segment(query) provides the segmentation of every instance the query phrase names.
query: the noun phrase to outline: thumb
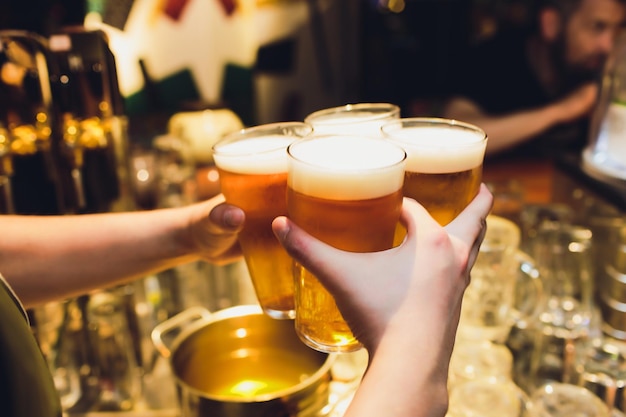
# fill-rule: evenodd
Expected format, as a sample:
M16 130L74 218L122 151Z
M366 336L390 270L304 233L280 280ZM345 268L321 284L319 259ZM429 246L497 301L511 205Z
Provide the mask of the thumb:
M291 257L316 276L320 281L333 294L343 293L342 284L347 284L343 280L351 276L350 272L351 258L356 256L356 254L337 249L317 239L306 232L286 217L280 216L273 220L272 227L276 237Z
M232 232L238 232L243 226L245 215L241 208L225 203L220 203L211 210L209 217L211 224L216 226L223 231Z

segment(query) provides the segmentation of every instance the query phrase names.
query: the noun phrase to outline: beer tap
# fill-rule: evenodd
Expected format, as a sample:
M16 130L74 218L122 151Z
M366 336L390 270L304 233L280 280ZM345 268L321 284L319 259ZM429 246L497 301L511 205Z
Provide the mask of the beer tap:
M71 170L80 213L115 211L119 209L133 209L127 205L125 191L127 163L125 128L121 97L117 83L115 63L108 45L108 40L104 32L87 30L81 27L68 27L50 37L50 47L57 65L58 73L54 78L54 91L62 121L63 137L62 145L64 157Z
M7 214L14 214L15 210L11 188L11 177L13 169L10 151L11 142L8 130L4 126L0 125L0 211Z
M11 203L11 210L20 214L61 214L69 211L63 183L65 176L56 156L58 136L50 79L50 67L52 63L46 39L36 34L17 30L1 30L0 35L0 122L8 135L3 147L2 156L4 172L10 166L10 175L3 174L3 188L4 199L10 187Z

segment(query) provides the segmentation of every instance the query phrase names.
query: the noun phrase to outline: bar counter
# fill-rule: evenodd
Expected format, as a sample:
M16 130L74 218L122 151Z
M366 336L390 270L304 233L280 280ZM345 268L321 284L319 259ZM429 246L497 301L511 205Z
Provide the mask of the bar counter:
M509 158L505 159L487 159L484 164L483 181L488 184L493 182L498 183L515 182L520 186L523 204L544 204L557 203L569 205L575 210L582 209L588 210L592 206L594 212L602 212L616 216L626 214L626 188L622 188L593 177L582 168L580 155L565 154L554 159Z
M486 160L484 165L483 178L485 183L500 182L512 180L520 183L525 203L550 203L553 199L553 187L555 172L555 165L552 161L545 159L536 159L521 158L517 159L495 160Z

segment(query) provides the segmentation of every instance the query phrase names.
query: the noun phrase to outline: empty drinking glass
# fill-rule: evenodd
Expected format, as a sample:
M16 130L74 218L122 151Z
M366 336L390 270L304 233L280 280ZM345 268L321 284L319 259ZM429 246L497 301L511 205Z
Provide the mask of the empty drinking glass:
M487 231L472 271L472 279L464 295L457 338L465 340L487 340L504 344L512 327L517 321L530 321L542 303L543 291L538 272L535 268L533 260L527 255L519 250L520 238L520 228L512 221L499 216L489 215L487 219ZM516 292L523 289L526 296L523 303L516 303Z
M531 255L534 259L542 277L545 294L545 299L539 318L541 324L554 328L554 332L565 335L588 334L594 312L593 290L592 247L592 234L589 229L579 226L551 222L545 224L538 230L531 247Z
M532 335L533 345L530 360L527 390L549 381L562 382L571 382L575 351L598 327L598 315L594 300L593 286L592 235L591 231L585 227L555 222L545 222L538 229L530 248L533 257L540 272L545 295L535 322L532 326Z
M600 399L587 389L576 385L555 382L546 384L536 389L530 396L530 403L535 417L611 417L611 411Z
M513 358L512 354L506 346L488 341L463 341L457 339L451 358L449 368L449 377L448 386L450 391L465 382L478 379L490 379L496 381L507 381L512 380Z
M532 416L529 403L528 398L524 391L513 382L509 380L503 381L499 381L491 379L478 379L462 383L451 392L449 400L449 408L446 417L528 417Z

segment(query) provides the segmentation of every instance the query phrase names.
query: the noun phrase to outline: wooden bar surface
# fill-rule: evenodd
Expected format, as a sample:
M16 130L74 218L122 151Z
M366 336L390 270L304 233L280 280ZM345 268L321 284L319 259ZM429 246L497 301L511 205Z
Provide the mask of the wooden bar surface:
M505 160L486 160L483 169L483 181L486 183L493 181L501 182L511 180L516 181L522 187L524 202L532 204L548 203L552 201L553 196L554 176L555 168L553 162L546 160L534 159L509 159Z

